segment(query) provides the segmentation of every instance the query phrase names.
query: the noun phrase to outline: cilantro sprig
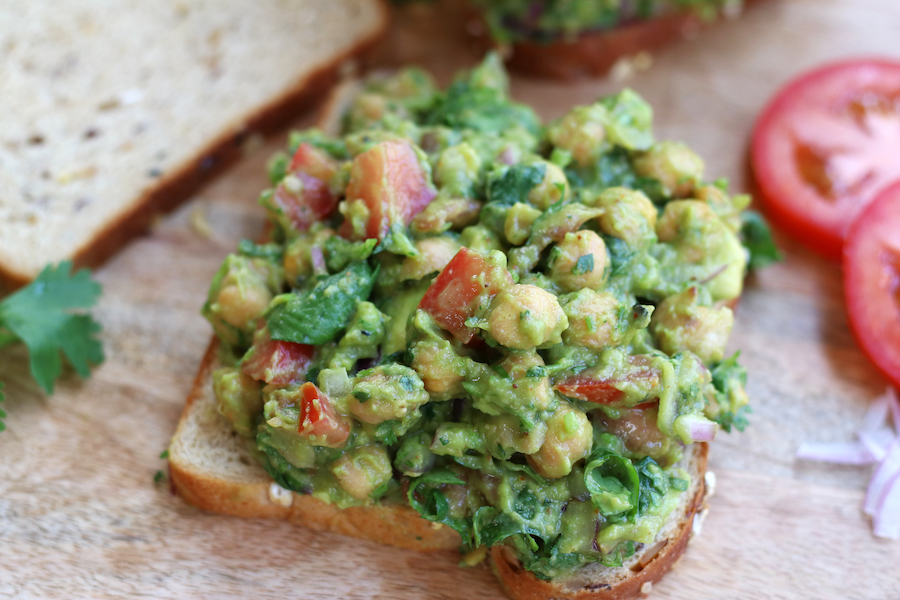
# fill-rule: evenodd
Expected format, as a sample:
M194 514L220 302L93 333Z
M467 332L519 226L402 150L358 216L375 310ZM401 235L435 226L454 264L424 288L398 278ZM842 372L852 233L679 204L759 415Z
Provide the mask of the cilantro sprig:
M89 377L91 367L100 364L104 359L102 344L96 336L101 327L86 311L94 305L102 291L100 285L91 279L89 271L84 269L72 274L72 261L65 261L56 266L47 266L32 283L0 301L0 348L18 342L24 343L29 350L30 369L36 381L46 393L52 394L55 382L62 372L62 353L82 378ZM1 420L6 414L0 411L0 431L5 428ZM0 402L4 399L0 391Z

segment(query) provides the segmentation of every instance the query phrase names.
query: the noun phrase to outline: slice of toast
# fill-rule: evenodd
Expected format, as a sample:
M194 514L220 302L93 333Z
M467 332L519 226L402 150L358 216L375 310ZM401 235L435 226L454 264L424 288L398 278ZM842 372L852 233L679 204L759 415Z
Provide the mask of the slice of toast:
M21 0L0 3L0 53L4 66L4 85L0 100L0 280L13 287L31 280L45 264L73 257L78 265L96 265L152 222L153 216L185 199L205 180L238 157L255 132L268 132L298 113L305 103L335 82L342 63L373 45L386 30L390 14L383 0L264 0L223 4L207 0L140 2L132 0L66 0L50 4Z

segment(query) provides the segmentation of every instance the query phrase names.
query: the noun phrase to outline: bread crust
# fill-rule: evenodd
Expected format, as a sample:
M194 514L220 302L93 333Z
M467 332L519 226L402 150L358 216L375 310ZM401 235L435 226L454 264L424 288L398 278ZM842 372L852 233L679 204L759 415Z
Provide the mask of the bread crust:
M668 572L684 552L691 537L694 515L702 508L706 492L703 476L706 471L708 448L707 443L699 443L696 459L700 481L692 499L678 524L677 532L666 540L665 545L650 561L632 575L613 584L601 583L575 590L568 589L556 582L538 579L533 573L524 569L509 547L502 545L491 548L490 555L493 569L511 600L630 600L639 596L647 583L656 583Z
M637 54L643 51L650 51L674 42L711 24L699 18L693 12L688 11L663 16L603 31L582 33L573 41L560 40L547 44L532 42L517 42L512 44L507 63L514 70L525 75L563 80L573 80L588 77L598 77L607 74L619 59ZM745 0L745 6L755 3L760 0Z
M215 402L212 393L212 373L218 366L218 341L214 339L207 350L181 416L173 441L169 459L170 480L175 491L188 502L204 510L246 518L266 518L281 519L319 531L329 531L400 547L419 550L445 550L456 549L462 544L458 533L446 526L423 519L410 507L385 505L359 506L342 509L309 495L281 491L284 501L275 501L269 496L274 483L260 466L256 465L254 480L230 479L203 471L187 460L179 449L184 437L190 435L188 421L193 411L215 410ZM215 423L223 428L231 428L224 418L218 417ZM244 443L236 438L235 443Z
M287 92L248 116L242 124L236 124L211 141L194 158L162 177L157 184L132 202L129 208L99 231L71 257L75 267L96 268L132 239L149 229L157 215L171 211L242 156L245 142L256 134L272 134L299 114L328 95L330 88L339 81L343 63L352 58L362 59L379 44L387 32L390 22L390 9L384 0L373 0L379 9L380 22L371 34L359 40L357 44L296 82ZM36 274L22 272L0 262L0 281L11 290L27 284Z

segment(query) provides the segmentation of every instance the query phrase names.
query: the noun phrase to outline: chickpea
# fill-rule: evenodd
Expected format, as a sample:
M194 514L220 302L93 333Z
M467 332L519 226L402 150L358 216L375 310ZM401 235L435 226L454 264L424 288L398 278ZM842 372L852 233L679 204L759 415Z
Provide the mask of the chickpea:
M527 456L528 463L540 474L549 479L555 479L568 475L577 461L585 457L590 451L593 439L593 429L585 413L571 406L561 403L558 409L547 421L547 432L543 443L539 451Z
M644 241L653 241L657 220L657 209L647 196L642 192L619 187L606 189L592 201L592 205L604 208L605 212L599 217L600 228L603 233L623 240L630 245L635 245Z
M670 355L685 351L693 352L702 361L708 365L722 360L734 320L733 311L727 306L709 308L698 303L698 288L692 287L676 295L669 297L662 301L652 315L650 329L656 338L662 350Z
M531 233L532 226L537 219L542 214L541 211L527 204L516 202L507 212L504 224L504 234L509 242L514 245L522 245L527 241Z
M561 335L568 325L567 318L554 295L536 286L516 284L498 294L492 301L488 318L488 330L497 342L508 348L523 350L539 347L548 347L561 342Z
M503 250L503 244L498 235L483 225L473 225L467 227L461 232L460 239L461 245L470 249L486 254L492 250Z
M390 480L392 475L391 463L385 448L379 445L369 445L355 448L346 452L338 459L331 464L330 469L341 487L357 500L367 500L376 489Z
M267 287L249 282L245 284L234 282L221 288L217 301L221 318L227 323L242 330L252 329L254 323L265 311L273 297Z
M350 112L350 116L351 122L363 124L380 120L388 110L388 100L384 95L371 92L363 92L357 96Z
M716 214L735 232L739 231L741 227L741 211L746 208L749 203L749 196L741 195L733 197L729 197L723 190L716 186L711 184L707 184L696 189L696 198L707 203Z
M500 458L507 458L513 454L519 452L527 454L533 454L539 451L544 441L547 429L546 423L540 422L530 431L526 432L521 429L519 419L513 415L507 413L499 415L486 417L478 427L485 441L485 448L491 454Z
M361 421L371 424L377 424L390 420L406 418L429 400L429 394L425 391L423 382L414 370L402 365L394 364L377 366L355 382L347 404L349 411Z
M528 201L541 210L545 210L558 201L570 198L570 188L566 177L562 169L557 165L548 161L540 161L534 164L542 164L545 168L545 173L544 178L540 184L530 190L528 197Z
M464 379L463 371L460 365L460 358L449 343L425 340L415 343L412 349L413 360L411 366L421 378L428 393L439 397L448 399L464 392L461 385Z
M605 244L602 238L594 232L589 230L585 230L567 234L551 253L550 278L559 285L562 290L570 292L584 288L597 289L603 286L610 263Z
M475 183L477 182L482 162L475 150L468 143L464 142L450 147L442 151L434 168L434 180L444 193L453 197L473 197Z
M647 151L639 155L633 160L634 171L640 176L659 180L671 196L677 198L684 198L690 196L702 178L705 167L703 160L687 146L676 142L664 141L656 144Z
M678 253L679 261L709 266L709 272L716 272L704 287L710 292L713 301L728 300L738 297L741 292L746 259L745 252L735 232L715 214L707 203L696 200L681 200L668 203L657 225L657 234L660 241L671 243Z
M410 225L412 232L418 234L435 233L441 233L449 229L456 229L468 226L476 222L480 213L481 203L476 200L467 198L449 198L439 195L436 199L427 205L424 210L414 217Z
M432 273L442 270L459 250L460 246L458 242L449 236L439 236L420 240L414 243L418 255L404 258L400 268L400 280L418 280Z
M605 126L606 110L601 106L580 106L575 108L550 127L548 133L551 143L555 146L569 151L578 166L589 166L597 160L603 147L606 136Z
M533 405L539 410L545 410L550 407L554 400L554 396L549 377L535 377L528 374L531 369L545 366L544 360L536 351L513 352L499 364L510 376L519 390L530 398Z
M597 350L616 344L620 341L619 324L619 304L614 295L608 292L598 292L588 289L583 289L574 293L568 294L560 298L562 307L569 320L569 328L562 334L565 343Z

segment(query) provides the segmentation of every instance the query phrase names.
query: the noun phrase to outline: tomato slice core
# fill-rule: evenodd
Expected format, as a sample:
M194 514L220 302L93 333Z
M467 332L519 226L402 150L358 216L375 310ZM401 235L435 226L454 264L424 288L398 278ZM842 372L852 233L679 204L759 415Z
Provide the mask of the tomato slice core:
M900 63L886 60L864 59L828 65L795 79L779 92L762 113L753 133L751 159L765 209L774 222L815 250L835 259L840 258L843 241L850 223L878 193L900 177L900 96Z
M878 195L850 228L844 251L844 289L850 324L858 343L873 362L895 386L900 387L900 182Z

